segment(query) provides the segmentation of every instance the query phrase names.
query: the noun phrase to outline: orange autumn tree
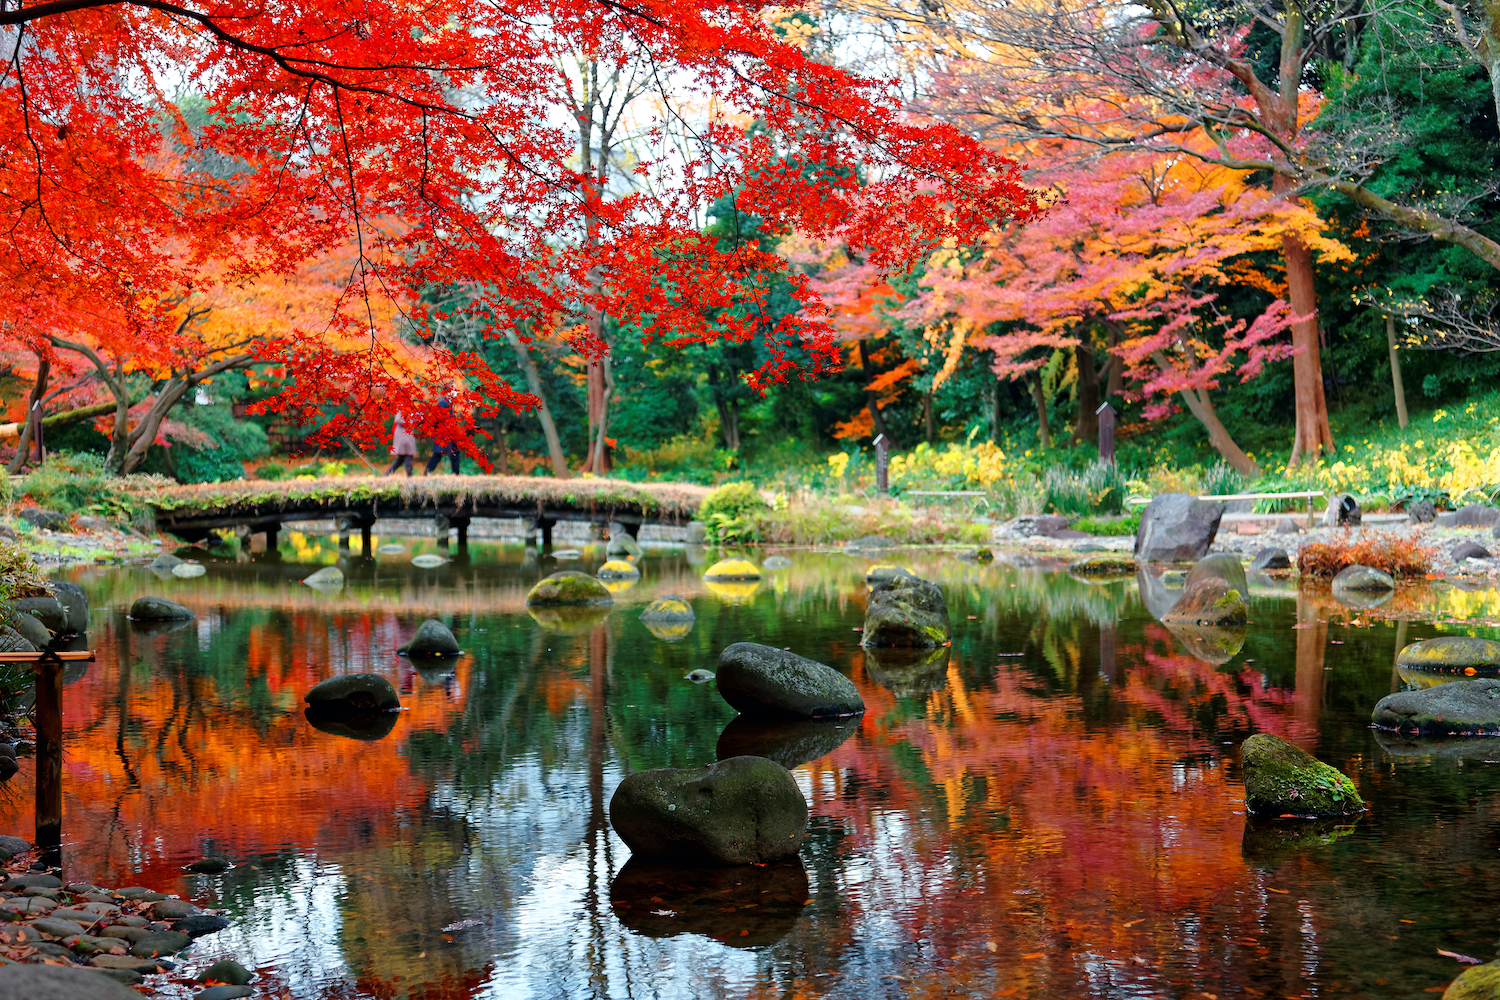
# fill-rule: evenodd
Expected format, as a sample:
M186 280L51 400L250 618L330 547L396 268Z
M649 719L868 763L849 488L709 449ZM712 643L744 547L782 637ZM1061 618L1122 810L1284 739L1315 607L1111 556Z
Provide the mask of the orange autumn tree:
M64 336L83 327L80 303L115 302L122 318L108 332L122 351L183 336L165 304L182 288L267 272L288 273L319 247L349 244L356 256L343 286L366 310L338 310L328 321L343 341L289 326L253 345L255 360L286 368L289 384L265 409L322 425L319 436L369 445L385 436L385 399L404 394L427 408L442 393L468 413L523 403L474 356L435 347L422 368L398 363L387 339L367 335L377 310L396 309L417 333L439 316L415 306L423 289L484 283L475 303L492 335L528 337L561 317L649 315L643 338L675 347L755 334L767 343L769 360L748 379L755 388L832 367L831 335L806 283L794 283L808 310L767 327L750 318L724 320L742 276L783 271L781 258L752 244L723 250L699 232L697 210L726 193L777 233L796 230L848 242L883 270L910 267L934 241L971 239L997 221L1025 217L1033 210L1011 164L946 125L910 122L890 88L813 59L775 30L780 10L766 3L560 0L494 6L445 1L415 6L379 0L292 1L272 11L240 0L51 0L0 11L13 56L0 95L0 208L7 222L0 245L0 281L6 314ZM577 157L578 131L559 126L556 96L535 85L564 50L646 62L677 93L714 94L716 111L684 116L680 101L661 114L684 125L672 150L660 145L636 169L649 183L609 190ZM184 85L205 96L207 121L190 127L162 95ZM589 357L607 352L594 323L585 323L576 348ZM434 427L439 444L458 438L460 427Z

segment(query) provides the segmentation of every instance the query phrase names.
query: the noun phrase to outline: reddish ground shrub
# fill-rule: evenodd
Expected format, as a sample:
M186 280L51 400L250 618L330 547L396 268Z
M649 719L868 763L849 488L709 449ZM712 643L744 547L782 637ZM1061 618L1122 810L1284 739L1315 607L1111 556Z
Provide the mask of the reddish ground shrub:
M1357 564L1373 567L1397 577L1420 577L1430 572L1432 558L1436 551L1436 547L1420 545L1415 538L1388 532L1360 531L1326 542L1313 542L1303 546L1298 555L1298 567L1303 576L1332 577L1346 567Z

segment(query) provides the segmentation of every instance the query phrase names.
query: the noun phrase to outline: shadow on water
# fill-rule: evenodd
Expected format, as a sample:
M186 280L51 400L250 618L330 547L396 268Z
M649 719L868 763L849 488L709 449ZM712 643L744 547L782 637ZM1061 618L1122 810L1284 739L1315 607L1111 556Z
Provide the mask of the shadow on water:
M685 934L700 935L737 948L756 948L774 944L786 937L800 917L808 900L809 882L806 867L799 856L768 865L736 868L684 868L629 860L610 883L609 892L613 912L626 928L649 937L667 937Z

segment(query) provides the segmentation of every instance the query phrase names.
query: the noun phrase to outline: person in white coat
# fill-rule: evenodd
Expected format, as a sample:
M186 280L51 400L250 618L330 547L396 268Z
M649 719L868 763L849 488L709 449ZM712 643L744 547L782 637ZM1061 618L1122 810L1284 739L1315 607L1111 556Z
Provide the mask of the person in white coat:
M392 451L395 457L385 475L393 474L404 462L408 477L413 475L414 460L417 454L417 440L407 429L404 416L398 410L393 427Z

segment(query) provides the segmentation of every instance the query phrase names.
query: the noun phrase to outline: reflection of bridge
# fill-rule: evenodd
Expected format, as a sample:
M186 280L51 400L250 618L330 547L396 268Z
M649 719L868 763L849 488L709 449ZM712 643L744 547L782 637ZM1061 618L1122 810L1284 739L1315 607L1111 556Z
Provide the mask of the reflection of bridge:
M265 531L269 548L284 522L333 520L341 537L358 529L368 550L371 530L377 519L421 519L434 521L440 532L457 528L459 545L465 545L472 518L521 519L527 536L539 535L543 546L551 545L552 527L559 521L581 521L600 525L618 521L631 536L645 523L685 524L707 495L707 488L685 484L637 484L605 479L560 480L510 476L439 476L430 478L376 477L269 482L250 481L178 487L153 492L143 498L152 505L158 528L192 542L219 530L234 529L248 547L249 534Z

